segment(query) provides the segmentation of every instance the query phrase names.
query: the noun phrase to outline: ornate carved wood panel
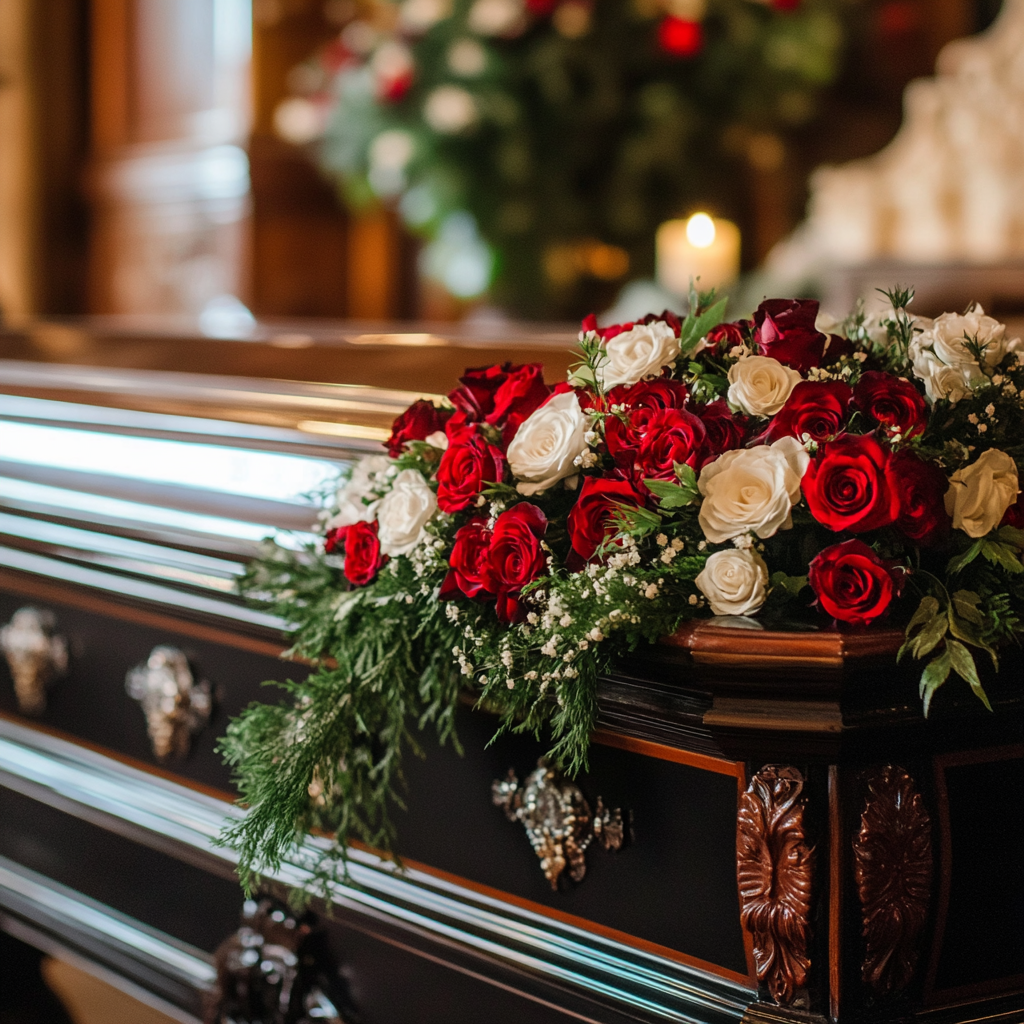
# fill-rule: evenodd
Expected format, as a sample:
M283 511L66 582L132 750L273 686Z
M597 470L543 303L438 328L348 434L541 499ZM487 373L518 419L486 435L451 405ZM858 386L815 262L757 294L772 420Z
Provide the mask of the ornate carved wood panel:
M811 895L813 876L814 849L808 844L804 823L804 778L796 767L767 765L755 774L739 802L737 840L737 868L742 924L752 935L757 976L779 1004L790 1005L806 982L810 963L809 954Z
M868 795L861 819L861 827L853 841L855 878L862 910L865 951L862 967L862 981L881 996L903 989L911 982L919 954L918 942L927 918L932 886L933 866L930 819L911 776L899 766L887 765L873 772L868 781Z

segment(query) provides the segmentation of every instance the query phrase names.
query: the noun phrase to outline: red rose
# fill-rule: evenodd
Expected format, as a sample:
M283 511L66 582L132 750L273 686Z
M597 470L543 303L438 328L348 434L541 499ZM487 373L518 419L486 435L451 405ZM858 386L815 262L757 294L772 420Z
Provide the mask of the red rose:
M485 416L486 422L502 430L503 442L507 446L524 420L547 400L552 391L543 381L543 366L537 362L513 368L494 394L492 410Z
M458 437L443 453L437 473L438 489L437 496L438 506L443 512L450 513L461 511L473 505L485 484L501 482L504 475L505 461L500 450L487 442L476 432L462 431Z
M940 542L951 530L951 520L945 509L944 497L949 485L945 472L935 464L924 462L909 451L900 451L891 458L891 478L898 482L899 510L895 525L904 535L921 547L928 547Z
M449 560L450 570L443 583L439 595L442 600L450 600L463 595L470 598L482 598L490 596L484 583L484 575L489 557L492 532L487 527L487 520L482 517L475 517L457 531L452 552Z
M611 517L620 505L642 506L646 499L636 491L632 483L624 479L588 477L584 481L576 503L568 514L567 524L573 552L567 564L579 569L592 558L597 548L605 538L615 532Z
M814 326L820 304L815 300L800 300L770 299L761 303L754 315L754 339L763 355L771 357L804 373L812 367L820 365L829 339Z
M377 523L361 521L348 526L335 529L328 532L325 548L328 554L344 546L344 574L351 583L357 586L364 586L373 580L384 561L381 557Z
M396 458L402 453L406 445L412 441L423 441L433 433L443 430L447 421L452 415L452 411L438 409L429 401L421 399L415 402L394 421L391 435L386 443L390 457Z
M492 534L488 560L481 577L487 590L496 595L496 614L501 622L516 622L524 615L518 600L522 589L540 576L546 567L546 557L539 543L547 528L547 518L538 506L523 502L498 515Z
M675 480L674 463L682 463L696 469L701 463L705 448L706 433L703 422L696 415L676 409L666 409L653 414L647 422L644 437L637 452L635 466L644 478Z
M867 371L862 374L854 392L855 403L867 417L871 418L891 432L901 434L903 438L915 437L924 432L927 422L927 407L924 397L911 382L880 371Z
M692 411L700 418L705 428L706 438L704 453L700 468L726 451L741 447L746 439L749 421L746 416L731 411L725 399L721 398L702 406L694 406Z
M623 413L624 420L612 414L605 421L605 436L609 452L622 466L631 466L635 454L646 436L648 423L655 414L666 409L684 409L689 396L685 385L667 378L659 378L651 381L642 381L630 386L617 386L607 394L608 406L621 405L627 410Z
M809 567L809 582L817 597L817 605L838 621L866 627L886 613L897 590L892 571L869 546L857 539L852 539L825 549L814 558Z
M812 515L821 523L833 531L849 530L858 533L880 528L892 523L899 512L898 489L890 478L890 456L872 435L844 435L821 446L817 457L811 460L802 481L803 492Z
M469 369L460 380L462 386L449 393L449 398L456 409L456 415L461 414L462 422L480 422L493 410L495 394L507 378L512 369L511 362L488 367Z
M764 439L769 444L785 436L792 436L802 440L805 435L820 443L836 436L842 431L853 396L851 388L843 381L802 381L795 386L786 402L770 423Z

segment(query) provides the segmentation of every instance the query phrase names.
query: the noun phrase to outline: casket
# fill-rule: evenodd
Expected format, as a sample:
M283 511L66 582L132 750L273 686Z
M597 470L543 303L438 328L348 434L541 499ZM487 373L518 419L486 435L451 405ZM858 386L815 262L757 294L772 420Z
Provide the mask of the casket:
M374 449L393 418L419 392L0 360L0 723L0 926L21 939L90 969L180 1020L512 1021L926 1021L942 1024L1024 1020L1024 758L1020 659L1010 650L989 689L993 712L950 683L925 721L911 668L896 668L897 632L759 628L753 620L704 621L625 661L604 683L588 771L571 780L543 761L544 744L513 734L488 745L496 721L466 700L457 723L462 755L422 734L423 756L407 759L405 809L396 810L401 866L361 847L304 916L284 902L289 890L309 884L324 837L308 836L246 901L234 873L236 855L216 842L224 823L243 814L215 746L229 719L253 700L274 700L263 681L299 677L306 667L282 660L287 624L240 602L233 581L265 535L282 530L282 543L301 544L316 521L314 498L350 457Z

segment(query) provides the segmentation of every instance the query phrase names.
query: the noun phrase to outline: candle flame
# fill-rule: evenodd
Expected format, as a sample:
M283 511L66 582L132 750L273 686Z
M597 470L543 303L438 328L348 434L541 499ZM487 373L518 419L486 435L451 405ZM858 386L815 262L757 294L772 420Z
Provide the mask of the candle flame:
M716 228L713 219L706 213L700 212L692 215L687 222L686 229L686 236L690 244L696 248L708 248L714 243L716 235Z

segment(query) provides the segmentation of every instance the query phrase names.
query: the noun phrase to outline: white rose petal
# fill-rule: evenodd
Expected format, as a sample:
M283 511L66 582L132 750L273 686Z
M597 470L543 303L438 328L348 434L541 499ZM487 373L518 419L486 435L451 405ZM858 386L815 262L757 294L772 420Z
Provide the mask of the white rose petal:
M670 326L663 321L655 321L649 324L640 324L604 342L606 358L597 368L597 375L602 386L607 390L618 385L632 385L646 377L660 374L663 368L674 363L680 352L679 340Z
M394 464L387 456L366 456L356 462L349 476L338 488L335 501L339 511L326 522L326 529L339 528L363 521L372 521L375 517L378 504L376 492L383 490L386 485L386 473Z
M556 395L535 411L521 424L508 448L507 459L519 492L525 495L531 495L550 487L558 481L577 474L575 460L583 454L587 447L585 436L588 425L587 418L580 408L575 392L570 391Z
M974 386L987 380L987 374L1000 364L1007 354L1020 349L1020 339L1006 339L1004 325L986 315L979 305L965 315L946 313L931 321L915 320L915 325L926 324L925 330L915 335L908 348L915 375L925 383L926 393L931 401L945 398L954 404L969 393ZM967 346L968 339L975 340L983 349L980 363Z
M442 450L446 450L448 446L448 439L446 434L443 430L439 430L432 433L425 438L425 442L435 448Z
M729 403L746 414L758 416L770 416L776 414L786 402L795 386L802 380L799 372L768 356L748 356L735 363L729 370L728 377L730 384L727 395Z
M764 445L727 452L702 469L697 485L703 497L698 519L708 542L722 543L744 533L751 532L764 539L792 526L791 508L800 500L800 482L809 458L795 439L784 438L770 446Z
M710 556L701 572L695 579L695 583L707 599L713 613L717 615L749 615L758 611L765 601L768 578L767 566L759 554L749 549L743 550L733 548L716 552Z
M999 449L988 449L974 463L955 472L950 479L950 485L945 497L945 506L953 521L953 526L973 538L983 537L999 524L1008 508L1016 499L1019 492L1019 477L1015 461Z
M382 554L394 557L407 554L415 548L425 536L425 525L437 508L436 496L421 473L412 469L406 469L397 474L393 482L391 491L382 499L377 510L378 530Z

